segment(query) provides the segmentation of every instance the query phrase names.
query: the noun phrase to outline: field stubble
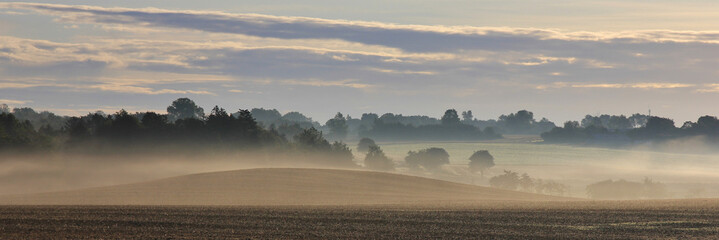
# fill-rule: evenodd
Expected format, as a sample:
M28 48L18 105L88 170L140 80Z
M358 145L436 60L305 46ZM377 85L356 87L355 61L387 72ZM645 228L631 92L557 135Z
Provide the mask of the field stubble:
M215 207L145 206L0 206L0 239L32 238L37 239L68 238L72 239L93 238L142 238L220 238L265 239L312 238L332 239L343 238L368 239L429 239L433 238L456 239L496 238L509 239L550 239L565 238L588 239L645 238L651 239L666 238L715 238L719 233L719 205L716 200L684 200L680 201L574 202L488 202L480 204L461 205L406 206L394 205L348 206Z

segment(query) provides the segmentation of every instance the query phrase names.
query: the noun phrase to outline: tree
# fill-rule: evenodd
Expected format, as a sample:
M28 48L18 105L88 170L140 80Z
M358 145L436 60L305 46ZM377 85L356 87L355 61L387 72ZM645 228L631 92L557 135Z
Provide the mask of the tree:
M168 126L168 122L167 115L162 115L152 112L146 112L143 116L141 120L142 126L153 131L163 130L167 128Z
M294 140L298 147L305 150L320 151L328 151L331 147L328 141L323 137L321 132L314 128L310 128L304 130L300 133L294 136Z
M367 153L370 149L371 146L377 146L374 140L365 137L360 140L358 144L357 149L358 152Z
M379 146L375 145L370 145L367 155L365 157L364 163L365 167L372 170L381 171L394 171L394 165L393 161L386 156Z
M719 119L716 118L718 117L710 116L703 116L699 118L694 127L698 132L699 134L712 135L716 136L719 132Z
M490 186L500 188L512 190L516 190L520 182L520 178L517 172L515 172L508 170L504 170L504 174L492 177L489 181L490 185Z
M344 139L347 135L348 127L346 123L346 120L342 114L338 112L335 116L334 118L330 119L326 122L326 126L330 129L330 137L336 139Z
M128 141L132 140L141 129L141 125L139 120L135 116L131 115L122 108L120 111L113 115L111 125L108 133L110 134L108 137L113 140Z
M454 109L450 109L446 110L442 118L441 119L442 125L456 125L460 123L460 120L456 110Z
M312 122L312 119L308 117L307 117L301 113L292 111L294 112L289 112L283 115L282 118L283 120L291 122L295 122L299 123L304 122Z
M189 118L202 119L204 118L204 109L196 105L194 101L193 101L188 98L178 98L177 100L173 101L171 105L167 109L169 119L173 122L177 121L177 120Z
M522 189L524 191L530 192L535 186L535 180L530 177L527 173L523 173L525 174L522 174L519 180L519 185Z
M346 166L356 166L353 161L354 157L349 147L345 143L336 141L331 145L330 153L331 159L333 165Z
M469 111L463 111L462 113L462 117L464 122L470 122L474 120L473 114L471 110L467 110Z
M671 134L672 131L676 129L675 124L674 126L674 121L670 119L658 117L650 117L646 124L645 128L650 134L655 135L660 135Z
M470 159L469 168L472 173L480 172L482 177L484 176L484 171L489 168L493 167L495 165L494 161L494 157L486 150L482 150L474 152Z
M534 118L533 113L526 110L521 110L516 113L512 113L508 115L501 115L499 118L499 122L504 125L507 131L517 133L522 133L527 131L531 129L534 122L535 122Z
M269 126L269 125L274 123L282 118L282 116L279 112L279 111L275 109L253 108L250 112L255 119L259 122L263 123L265 127Z
M8 105L6 104L0 104L0 113L10 113L10 109Z
M421 167L426 170L433 171L438 170L441 166L445 164L449 164L449 155L445 149L433 147L434 148L429 148L420 150L416 152L410 150L405 158L405 162L413 169L417 169Z

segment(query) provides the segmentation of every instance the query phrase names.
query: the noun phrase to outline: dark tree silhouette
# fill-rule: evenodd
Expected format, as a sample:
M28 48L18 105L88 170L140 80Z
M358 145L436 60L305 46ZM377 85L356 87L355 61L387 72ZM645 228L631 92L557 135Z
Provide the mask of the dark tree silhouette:
M460 123L460 120L456 110L454 109L449 109L447 110L446 110L441 120L442 125L456 125Z
M365 167L372 170L381 171L394 171L394 165L393 161L386 156L379 146L375 145L369 145L369 149L367 154L365 157L364 163Z
M181 119L192 118L200 119L204 118L204 109L196 105L194 101L193 101L188 98L178 98L177 100L173 101L171 105L167 107L168 117L172 122L174 122Z
M473 153L469 158L470 162L469 164L469 168L472 173L480 172L482 177L484 176L484 171L489 168L493 167L495 165L494 161L494 157L486 150L481 150Z

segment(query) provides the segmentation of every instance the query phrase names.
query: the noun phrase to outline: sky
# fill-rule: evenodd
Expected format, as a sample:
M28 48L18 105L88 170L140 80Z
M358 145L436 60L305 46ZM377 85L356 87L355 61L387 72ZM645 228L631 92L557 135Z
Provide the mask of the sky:
M719 97L719 4L714 1L629 1L559 0L551 1L405 0L361 1L319 0L314 1L146 0L107 1L73 0L59 4L55 1L0 2L0 102L16 107L25 106L67 115L82 115L99 110L111 113L119 110L163 112L174 99L187 96L208 110L216 105L232 111L257 107L276 108L281 112L300 111L322 122L340 111L356 118L365 112L415 114L439 117L446 109L471 110L478 119L496 119L499 115L526 109L556 122L581 119L586 114L618 114L647 113L673 118L677 124L706 115L719 115L716 103Z

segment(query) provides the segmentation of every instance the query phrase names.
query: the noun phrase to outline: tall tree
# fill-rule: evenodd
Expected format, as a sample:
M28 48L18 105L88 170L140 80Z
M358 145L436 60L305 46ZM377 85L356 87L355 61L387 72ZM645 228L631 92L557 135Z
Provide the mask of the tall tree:
M188 98L178 98L177 100L173 101L171 105L167 109L169 119L173 122L177 121L177 120L189 118L202 119L204 118L204 109L196 105L194 101Z
M441 119L441 123L444 125L455 125L460 123L460 120L456 110L454 109L449 109L447 110L446 110L442 118Z

